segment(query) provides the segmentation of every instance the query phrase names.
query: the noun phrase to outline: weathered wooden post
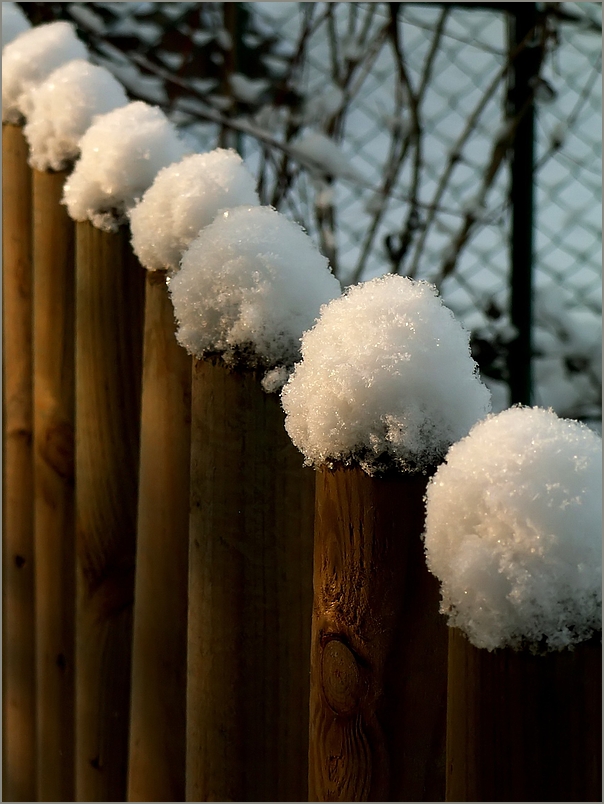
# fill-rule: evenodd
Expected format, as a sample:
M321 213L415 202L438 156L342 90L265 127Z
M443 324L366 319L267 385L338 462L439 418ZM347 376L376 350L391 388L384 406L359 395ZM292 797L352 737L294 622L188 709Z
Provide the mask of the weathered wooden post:
M176 342L174 312L168 292L169 275L177 270L182 253L194 236L213 220L219 209L243 203L257 203L253 179L235 153L218 150L209 153L192 155L162 170L130 215L133 249L147 270L143 367L141 437L133 647L128 799L132 801L185 801L185 779L186 683L190 467L191 381L192 357Z
M76 243L76 586L76 799L90 801L126 801L130 703L132 628L136 534L144 295L144 270L132 253L126 228L117 229L121 213L134 203L134 195L150 185L158 169L182 156L182 148L163 113L142 103L134 103L98 117L81 140L81 156L65 187L65 199L71 216L78 221Z
M171 293L179 323L178 338L197 358L194 362L192 389L189 608L189 648L187 686L187 800L294 801L306 800L308 699L313 501L313 477L287 438L278 399L260 387L261 372L274 367L263 379L264 389L279 388L298 352L298 339L317 314L321 303L339 294L339 286L309 239L298 227L268 207L240 207L226 212L200 234L183 256L181 271L171 280Z
M315 591L311 657L310 800L367 801L442 801L444 790L444 720L446 689L446 629L438 610L438 585L425 566L421 536L423 528L423 497L428 478L423 474L406 476L395 472L386 477L369 477L360 466L340 466L333 469L322 468L317 474L314 580Z
M74 657L75 571L74 486L74 365L75 269L74 265L75 227L61 203L66 171L52 173L35 170L33 174L34 345L34 482L35 504L36 685L38 801L68 801L74 799Z
M302 359L282 392L288 434L317 469L310 711L309 797L310 801L443 801L445 790L444 764L447 628L438 610L438 590L425 565L421 536L423 529L423 498L428 476L449 445L487 411L489 394L476 377L466 334L436 297L433 287L393 275L358 286L323 308L319 321L302 339Z
M86 49L76 36L74 26L63 21L24 31L23 21L17 21L14 31L22 34L3 47L2 59L3 177L3 241L4 433L4 485L3 612L4 729L3 733L4 793L11 800L33 801L36 795L35 720L34 527L33 454L32 237L32 210L31 173L27 163L28 149L20 126L29 110L31 92L55 67L73 58L85 57Z
M135 556L144 278L143 270L131 253L126 229L113 233L103 232L88 222L77 223L76 368L76 518L77 550L76 659L76 800L103 801L125 800L127 764L133 588Z
M427 497L426 546L429 565L442 582L443 607L448 613L450 626L447 743L447 801L595 801L601 793L601 439L580 423L558 419L552 411L514 407L475 426L467 438L453 446L429 487Z
M36 638L37 668L36 681L38 801L68 801L74 799L75 665L75 525L74 521L75 401L75 226L61 202L65 180L79 153L79 141L94 116L128 102L123 89L108 71L78 58L54 70L48 78L30 91L28 119L24 132L30 147L30 163L35 169L33 174L34 352L34 454Z
M31 233L31 172L27 162L28 148L20 126L2 123L3 155L3 405L3 730L3 799L14 801L33 801L35 797L35 686L33 484L32 434L33 429L32 374L32 256Z

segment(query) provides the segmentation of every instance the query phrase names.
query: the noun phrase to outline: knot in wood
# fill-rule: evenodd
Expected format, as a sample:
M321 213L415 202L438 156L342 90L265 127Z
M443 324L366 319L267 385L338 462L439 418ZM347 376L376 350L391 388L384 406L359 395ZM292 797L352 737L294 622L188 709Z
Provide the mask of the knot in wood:
M351 650L341 641L337 639L331 639L325 645L322 652L321 669L321 680L323 692L326 700L331 709L338 715L348 715L354 712L357 708L361 692L361 676L357 661Z

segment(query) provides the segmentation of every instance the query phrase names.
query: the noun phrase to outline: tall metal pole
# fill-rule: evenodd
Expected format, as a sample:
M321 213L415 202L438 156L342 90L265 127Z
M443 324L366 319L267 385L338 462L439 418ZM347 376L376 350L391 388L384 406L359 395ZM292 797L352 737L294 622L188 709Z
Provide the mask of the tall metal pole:
M535 118L533 80L538 74L542 55L541 48L529 46L522 49L514 59L508 96L510 119L521 117L516 134L511 166L511 192L510 196L512 212L511 255L511 322L517 332L517 337L510 343L508 355L508 366L511 403L530 404L532 383L531 368L532 342L531 334L532 322L534 204L534 122ZM516 49L535 29L538 17L536 3L517 3L510 9L510 53L514 53Z

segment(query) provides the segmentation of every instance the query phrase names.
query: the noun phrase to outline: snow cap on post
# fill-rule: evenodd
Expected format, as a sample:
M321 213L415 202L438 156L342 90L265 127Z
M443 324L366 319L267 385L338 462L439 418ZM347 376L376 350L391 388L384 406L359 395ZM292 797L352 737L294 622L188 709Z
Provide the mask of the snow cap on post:
M17 4L13 2L2 2L2 49L10 42L17 38L21 34L31 28L31 23Z
M236 151L218 148L208 153L187 155L181 161L160 170L155 179L140 201L129 213L132 236L133 249L143 266L150 270L166 269L177 271L182 254L201 230L212 222L220 211L241 205L254 206L260 204L255 188L255 181Z
M602 451L601 438L583 424L558 418L552 410L514 407L478 423L466 438L454 445L428 485L425 544L428 567L441 580L442 612L448 615L449 625L462 629L474 646L491 650L504 647L529 648L535 651L562 649L586 639L601 628L602 571L601 518Z
M28 117L31 105L31 90L42 82L58 67L74 59L88 59L86 46L76 37L74 25L63 20L34 27L26 31L4 47L2 55L2 121L15 124L21 123L22 117Z
M91 124L94 116L103 114L128 104L128 98L123 87L107 69L77 58L63 65L51 73L47 79L31 91L31 106L24 132L30 147L29 164L37 170L64 170L79 154L79 141Z
M317 323L302 339L302 362L297 364L281 396L286 416L286 428L292 440L306 458L306 463L316 467L357 461L369 475L395 467L404 471L424 470L441 460L451 443L466 435L474 423L490 411L490 393L477 376L477 367L470 354L469 335L442 303L433 285L390 274L351 288L345 295L325 306Z
M243 364L249 367L262 367L269 370L263 381L264 391L276 391L286 379L288 369L299 356L299 345L302 332L313 324L322 304L340 295L340 285L329 270L328 263L302 229L272 208L242 206L223 212L193 240L183 255L180 271L171 279L170 288L178 323L177 340L191 353L198 358L220 355L227 364Z
M71 217L78 221L89 219L96 227L106 231L116 231L121 223L126 220L126 214L149 187L160 169L181 159L186 150L174 126L159 108L151 106L141 101L136 101L96 118L80 141L81 156L65 185L63 200Z

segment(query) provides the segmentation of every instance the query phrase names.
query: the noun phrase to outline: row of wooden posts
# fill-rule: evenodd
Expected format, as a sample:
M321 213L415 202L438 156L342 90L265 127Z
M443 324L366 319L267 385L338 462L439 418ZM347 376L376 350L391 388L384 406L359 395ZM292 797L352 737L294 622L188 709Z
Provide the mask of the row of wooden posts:
M278 398L264 393L253 371L231 372L218 362L191 359L176 342L165 273L144 271L132 253L126 227L114 235L70 220L60 201L66 173L40 173L27 167L27 146L19 126L3 125L3 331L4 335L3 508L3 799L10 801L279 801L598 800L600 788L600 646L597 640L549 657L476 650L438 614L439 584L426 570L422 542L426 476L371 478L355 467L312 472L288 439Z

